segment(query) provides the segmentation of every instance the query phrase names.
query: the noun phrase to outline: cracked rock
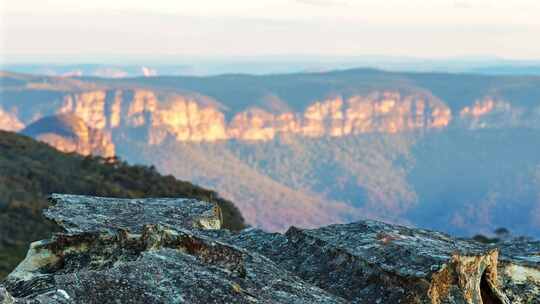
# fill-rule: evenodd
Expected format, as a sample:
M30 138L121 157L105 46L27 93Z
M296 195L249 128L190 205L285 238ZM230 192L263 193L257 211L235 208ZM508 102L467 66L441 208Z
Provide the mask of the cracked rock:
M220 211L212 204L194 200L164 199L126 200L55 194L52 198L54 205L44 214L63 228L64 233L54 234L51 239L33 243L25 259L0 286L0 304L23 303L269 303L384 303L481 304L540 303L540 243L521 241L489 246L468 240L457 239L438 232L370 221L311 229L290 228L285 234L269 233L255 229L247 229L237 234L221 229Z

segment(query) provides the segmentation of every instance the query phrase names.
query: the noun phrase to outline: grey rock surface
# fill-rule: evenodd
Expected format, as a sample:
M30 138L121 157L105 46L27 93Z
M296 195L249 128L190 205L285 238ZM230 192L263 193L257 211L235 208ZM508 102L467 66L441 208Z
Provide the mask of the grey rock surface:
M508 242L500 245L501 253L499 261L499 268L502 290L509 298L512 303L540 303L540 242L522 241L517 242Z
M437 232L370 221L312 229L291 228L285 234L269 233L255 229L248 229L236 234L219 228L219 211L211 204L198 201L174 199L122 200L55 194L52 198L55 205L45 212L46 216L60 225L65 231L48 240L33 243L26 258L8 277L0 291L0 304L15 303L417 303L443 304L540 303L540 243L527 241L503 243L497 247L484 245L473 241L456 239Z
M246 232L232 238L230 242L265 255L309 282L355 303L481 303L480 281L483 273L494 269L496 274L497 252L485 249L473 242L460 242L436 232L391 225L372 221L366 221L347 225L334 225L314 230L289 229L285 235L269 235L259 231ZM496 284L489 284L489 288L502 303L509 303L505 296L501 294ZM463 282L457 285L460 275Z
M11 296L5 288L4 286L0 285L0 304L11 304L15 303L15 299Z
M221 213L216 205L193 199L171 198L137 199L127 199L92 197L75 195L66 195L54 194L49 198L53 206L43 212L45 217L55 222L63 228L66 232L73 233L97 231L101 232L105 231L114 232L119 229L126 229L134 233L140 233L145 224L161 224L176 228L187 228L220 229L222 225Z

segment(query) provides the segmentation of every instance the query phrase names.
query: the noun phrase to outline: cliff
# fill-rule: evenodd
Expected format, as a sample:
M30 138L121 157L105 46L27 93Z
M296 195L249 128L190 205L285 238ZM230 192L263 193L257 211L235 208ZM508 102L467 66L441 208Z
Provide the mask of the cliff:
M24 124L21 122L19 120L15 114L7 112L4 110L0 108L0 128L1 130L12 131L19 131L24 128Z
M395 91L374 91L367 95L355 95L345 99L341 96L312 102L301 112L277 111L269 111L259 107L252 107L237 113L227 113L214 103L208 103L206 99L200 96L169 94L160 96L159 92L141 89L133 90L102 90L68 94L63 97L62 105L53 111L78 116L88 125L99 130L125 130L142 127L148 130L148 144L160 144L166 136L171 136L181 142L211 142L232 139L250 141L269 141L280 135L292 134L313 138L327 136L338 137L347 135L378 132L385 133L393 133L420 130L440 129L448 126L452 119L451 111L445 104L430 95L417 93L405 95ZM225 116L231 116L229 121Z
M74 152L84 156L91 155L98 155L106 158L115 156L115 146L112 140L110 132L89 127L81 118L71 114L61 114L53 116L45 117L31 124L21 131L22 134L29 136L46 143L54 147L60 151L69 153Z
M488 234L498 227L506 227L517 235L539 236L540 184L540 134L540 77L506 77L457 74L417 73L396 73L360 69L345 71L272 75L223 75L211 77L161 77L118 79L48 77L0 73L0 128L19 130L45 117L64 115L76 116L92 129L111 139L117 155L132 163L153 165L161 172L211 188L239 205L249 224L271 231L285 231L289 226L312 227L353 221L365 215L392 223L408 223L463 236L479 233ZM45 139L64 151L74 151L77 142L60 135L53 129Z
M268 141L280 136L293 134L313 138L328 136L340 137L352 134L381 133L400 133L414 131L441 130L454 126L466 129L517 127L539 127L540 112L536 102L538 77L487 77L470 75L391 73L372 70L352 70L326 73L256 76L225 75L214 77L170 77L138 78L125 80L57 77L43 77L6 73L0 75L4 81L0 101L0 128L7 130L19 130L43 117L61 114L76 115L92 128L117 133L124 133L143 128L148 144L159 144L169 135L181 142L213 142L231 139L249 141Z
M64 94L60 104L45 111L78 117L93 130L99 130L107 134L113 132L128 132L142 128L146 130L145 138L148 144L161 144L166 137L170 136L180 142L211 142L227 140L258 141L270 141L279 136L296 135L312 138L333 137L371 133L385 133L390 134L417 131L439 130L447 128L453 123L463 128L472 129L491 127L539 127L538 122L540 115L525 108L512 106L508 101L496 99L487 96L453 113L448 105L430 94L417 92L408 94L390 90L375 90L363 95L353 95L346 97L342 95L311 101L302 111L270 110L265 107L253 106L238 112L232 112L203 96L188 94L166 93L145 89L121 89L119 90L98 90ZM16 115L2 110L0 105L0 127L7 130L20 130L24 125ZM35 111L32 117L45 115L42 111Z
M219 211L214 205L194 200L170 199L126 200L64 195L52 195L53 206L44 213L46 217L56 222L63 230L48 240L33 243L26 258L0 286L0 303L104 303L115 301L134 303L423 303L440 304L537 303L540 299L540 242L505 243L497 247L484 245L469 240L455 239L437 232L369 221L305 230L292 227L286 234L272 234L252 229L234 233L221 229Z

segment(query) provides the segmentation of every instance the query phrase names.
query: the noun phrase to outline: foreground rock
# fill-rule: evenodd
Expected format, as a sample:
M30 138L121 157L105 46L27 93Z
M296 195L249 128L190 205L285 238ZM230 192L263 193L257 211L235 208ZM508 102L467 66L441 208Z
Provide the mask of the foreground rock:
M53 236L50 240L33 243L27 257L9 276L0 291L0 304L15 303L314 303L484 303L540 303L540 242L506 243L497 248L465 240L458 240L437 232L409 228L370 221L305 230L292 227L286 234L272 234L251 228L236 235L221 229L220 211L211 204L193 200L173 199L125 200L62 195L53 195L52 200L55 205L45 212L46 216L60 225L66 232Z
M33 243L27 257L8 277L5 284L10 294L20 303L119 303L345 303L345 301L301 280L262 255L203 236L204 229L217 229L221 227L220 211L212 204L194 200L174 199L122 200L63 195L52 195L52 203L57 204L45 212L45 216L59 224L67 232L56 235L50 240Z
M302 230L292 227L285 235L265 233L259 230L245 231L238 235L230 237L228 241L242 247L265 255L283 267L292 271L308 282L355 303L540 303L540 243L506 244L502 250L486 246L472 241L458 240L438 232L409 228L372 221L343 225L335 225L312 230Z
M197 228L208 229L222 229L222 221L221 212L217 205L192 199L165 198L145 199L130 199L104 198L73 195L63 195L53 194L50 199L53 206L43 212L45 217L57 223L67 232L71 233L92 232L105 232L114 233L120 229L129 231L133 233L141 233L146 224L161 224L176 229L193 229Z

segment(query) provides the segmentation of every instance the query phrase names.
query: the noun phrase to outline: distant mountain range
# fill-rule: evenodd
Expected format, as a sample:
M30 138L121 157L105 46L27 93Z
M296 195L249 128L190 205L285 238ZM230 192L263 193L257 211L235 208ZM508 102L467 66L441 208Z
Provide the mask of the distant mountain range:
M468 57L448 59L432 59L374 56L343 57L305 56L268 56L270 57L224 58L181 58L175 59L169 58L167 62L178 62L176 63L166 63L154 60L145 64L121 63L87 64L60 63L56 64L0 64L0 70L8 70L12 72L52 76L117 78L166 76L208 76L224 74L255 74L260 75L281 73L320 72L348 69L363 67L402 72L469 73L487 75L540 75L540 60L510 60L494 57Z
M385 72L372 68L326 72L261 75L232 74L208 77L168 76L107 79L96 77L63 77L37 76L5 72L1 75L0 129L25 132L37 138L52 133L71 142L82 143L79 130L89 130L110 141L86 140L105 144L109 150L131 162L155 165L160 172L216 189L223 196L236 202L249 223L270 230L282 230L291 225L306 227L371 218L432 228L460 235L489 232L502 225L517 234L540 236L540 91L540 77L466 74ZM101 153L89 144L88 153ZM59 126L57 133L51 126Z

